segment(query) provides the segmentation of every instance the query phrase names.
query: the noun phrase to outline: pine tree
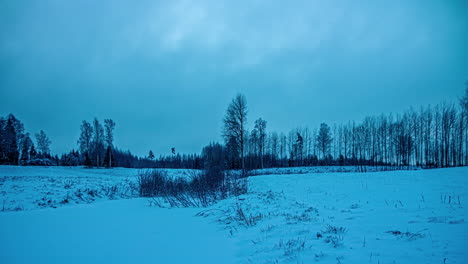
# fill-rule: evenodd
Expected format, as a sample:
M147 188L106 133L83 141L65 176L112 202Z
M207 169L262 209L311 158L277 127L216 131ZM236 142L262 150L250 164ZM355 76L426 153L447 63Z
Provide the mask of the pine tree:
M37 153L37 152L35 148L34 144L32 144L30 149L29 154L30 159L34 159L36 157Z
M6 131L5 133L6 120L2 117L0 117L0 164L2 164L6 163Z
M153 150L150 150L148 155L148 159L153 160L155 157L153 152L151 151Z
M5 151L6 160L7 164L18 165L19 153L18 148L17 137L17 133L14 126L14 120L10 117L12 116L11 114L6 123L4 131Z

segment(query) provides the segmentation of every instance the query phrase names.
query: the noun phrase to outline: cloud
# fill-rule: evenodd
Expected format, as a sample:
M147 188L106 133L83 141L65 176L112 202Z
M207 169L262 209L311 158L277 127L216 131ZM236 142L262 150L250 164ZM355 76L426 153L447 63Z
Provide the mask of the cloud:
M262 63L269 58L297 49L302 50L313 50L319 47L324 41L328 39L343 12L341 8L326 5L327 1L309 1L286 4L282 2L258 1L197 1L177 0L162 4L158 3L149 8L143 16L124 30L129 49L133 52L144 52L153 55L176 53L182 50L188 50L210 55L216 55L224 53L234 55L226 57L230 66L254 66Z

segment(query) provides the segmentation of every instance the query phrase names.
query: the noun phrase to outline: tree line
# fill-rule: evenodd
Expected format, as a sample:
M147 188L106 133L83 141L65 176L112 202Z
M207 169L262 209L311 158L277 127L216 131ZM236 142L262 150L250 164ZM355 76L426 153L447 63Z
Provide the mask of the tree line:
M36 140L36 146L34 143L29 133L25 132L23 123L12 114L7 115L9 116L3 117L0 116L0 164L23 165L33 165L37 163L41 163L41 159L52 159L50 152L50 147L51 141L43 130L41 130L34 135Z
M253 130L247 131L247 102L245 96L241 94L237 95L228 106L224 119L223 134L227 167L233 169L254 169L270 167L319 166L325 165L382 166L391 166L397 168L408 166L419 166L428 168L439 167L464 166L468 165L468 83L464 95L458 104L452 103L444 103L434 106L421 107L418 111L412 108L402 114L391 114L365 117L361 123L351 122L330 126L324 123L312 130L306 127L293 129L289 133L267 132L267 122L261 118L255 120Z
M311 129L304 127L295 128L286 133L267 130L267 121L259 117L253 123L253 128L249 131L247 121L248 112L246 96L240 94L236 95L228 106L223 122L222 136L225 144L211 143L203 148L200 154L178 154L173 146L170 155L157 157L151 149L146 157L140 157L114 146L114 132L116 124L112 119L105 119L103 124L96 118L91 122L84 120L80 126L80 135L77 141L78 149L60 155L51 156L50 149L51 141L43 130L34 135L35 144L29 133L25 132L23 123L12 114L0 118L0 164L27 165L149 168L173 168L202 169L213 162L225 169L241 169L245 170L274 167L317 166L331 165L336 166L390 166L396 168L407 166L435 167L468 166L468 83L464 94L459 103L444 103L434 106L422 107L416 110L412 108L401 114L384 114L366 117L360 122L350 122L330 125L323 123L317 128Z
M203 169L203 163L200 155L196 154L183 155L176 153L175 148L172 148L172 155L155 158L154 154L144 157L139 157L133 154L129 151L122 150L114 146L114 138L115 122L111 119L105 119L103 124L96 118L91 122L83 120L80 126L80 135L77 141L78 150L73 149L69 152L65 153L60 156L51 154L50 151L51 140L42 129L34 135L35 143L29 133L25 132L24 124L12 114L5 117L0 117L0 165L29 165L52 166L75 166L98 167L116 167L139 168L180 168Z

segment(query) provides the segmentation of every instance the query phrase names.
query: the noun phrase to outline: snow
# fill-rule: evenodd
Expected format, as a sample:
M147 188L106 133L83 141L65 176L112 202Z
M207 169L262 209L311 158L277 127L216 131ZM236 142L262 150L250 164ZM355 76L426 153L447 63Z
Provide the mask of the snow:
M261 175L249 178L249 193L224 200L208 208L192 208L174 209L151 207L148 200L140 198L117 200L134 196L115 195L112 202L108 196L57 208L33 206L20 190L25 189L29 196L41 195L52 187L53 197L59 197L68 191L62 184L63 177L76 181L80 188L100 189L105 184L113 185L131 182L137 171L129 169L91 170L80 168L39 168L0 166L0 192L7 192L9 201L23 201L26 210L0 212L0 263L149 263L397 263L467 263L468 233L466 204L467 200L468 168L356 173L325 172L330 169L304 168L279 174ZM278 173L282 170L259 171L261 173ZM29 185L36 186L37 190L31 192ZM181 172L168 171L176 175L185 175ZM53 178L57 184L47 184Z
M212 225L200 218L192 217L199 209L165 209L148 207L146 199L133 199L81 205L74 207L5 213L0 216L0 263L165 263L234 263L235 245Z
M453 168L429 170L380 172L370 173L324 173L293 175L268 175L249 178L250 192L239 199L229 199L213 206L219 210L206 211L203 215L220 225L244 246L240 254L241 263L308 263L312 262L335 263L466 263L468 234L466 202L467 198L468 168ZM240 206L246 218L252 220L253 224L247 224L239 215L238 210Z
M0 166L0 211L16 211L50 207L54 208L74 204L90 203L96 201L110 200L126 198L134 198L138 196L137 181L137 177L138 173L145 170L139 169L118 168L106 169L91 169L80 167L40 167L4 166ZM194 170L177 169L162 169L171 177L189 177Z

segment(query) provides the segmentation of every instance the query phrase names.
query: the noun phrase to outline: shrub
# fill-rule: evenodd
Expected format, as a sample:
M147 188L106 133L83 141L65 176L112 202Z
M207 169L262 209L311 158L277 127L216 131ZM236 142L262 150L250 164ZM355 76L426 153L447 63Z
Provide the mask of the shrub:
M30 166L52 166L53 164L53 162L49 159L45 158L43 159L33 159L26 162L25 165Z
M139 187L139 195L142 197L163 197L166 202L172 207L206 207L221 199L224 199L232 195L239 195L247 192L247 183L246 179L241 179L235 178L234 174L227 174L217 166L213 166L200 173L192 172L190 179L176 178L168 177L167 173L161 170L149 170L141 172L138 179Z

